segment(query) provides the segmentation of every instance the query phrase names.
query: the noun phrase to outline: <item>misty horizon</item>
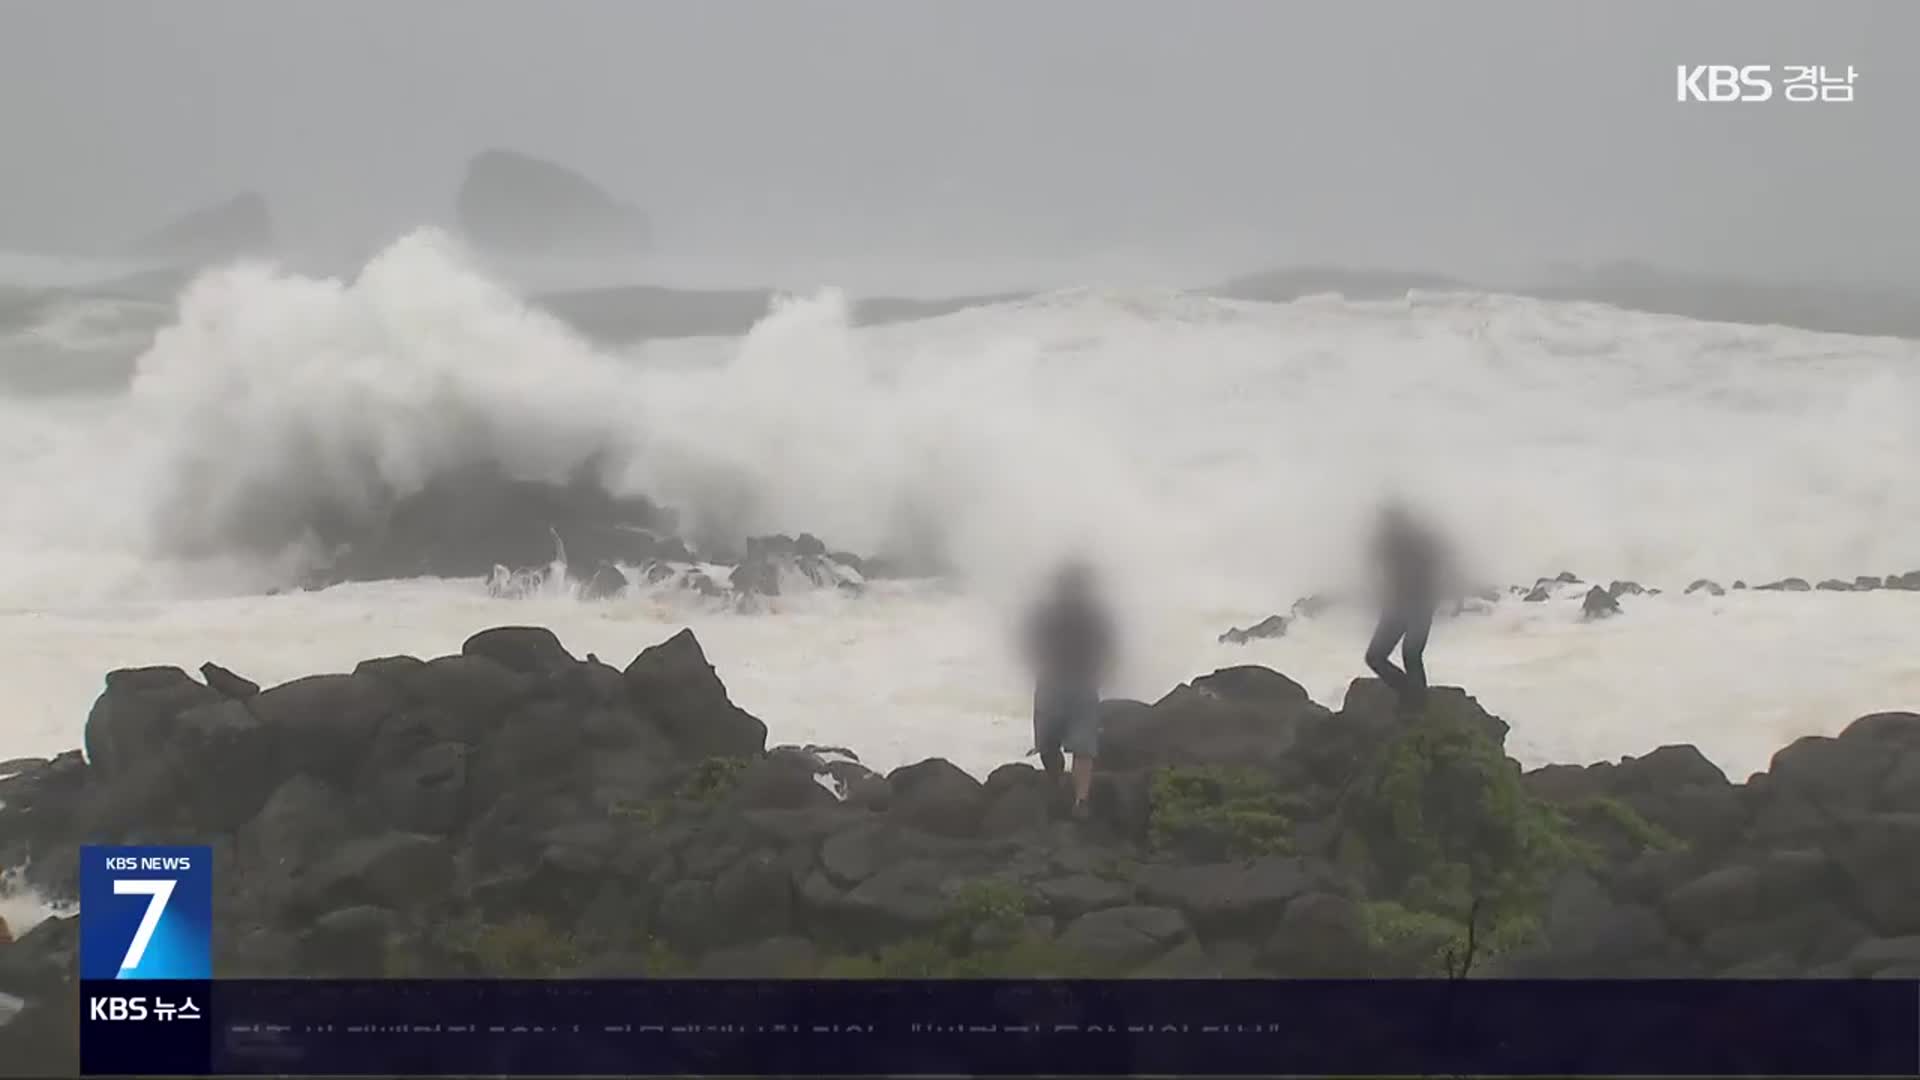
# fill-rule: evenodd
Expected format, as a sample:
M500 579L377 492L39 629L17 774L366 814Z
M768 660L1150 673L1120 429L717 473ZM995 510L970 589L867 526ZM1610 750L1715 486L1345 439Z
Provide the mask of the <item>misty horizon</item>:
M1898 135L1920 82L1895 51L1920 32L1920 8L1888 2L1577 8L1486 2L1429 7L1238 4L881 5L872 3L647 5L176 5L81 2L17 7L0 50L0 123L9 134L9 173L0 183L0 251L107 252L185 213L251 190L265 197L284 254L334 262L359 260L415 227L447 225L468 158L491 147L524 151L575 170L652 217L661 256L1061 259L1109 255L1190 263L1224 272L1307 265L1412 270L1494 282L1631 260L1677 271L1774 281L1911 288L1920 281L1920 153ZM1719 62L1853 66L1860 74L1852 103L1712 105L1674 101L1674 65Z

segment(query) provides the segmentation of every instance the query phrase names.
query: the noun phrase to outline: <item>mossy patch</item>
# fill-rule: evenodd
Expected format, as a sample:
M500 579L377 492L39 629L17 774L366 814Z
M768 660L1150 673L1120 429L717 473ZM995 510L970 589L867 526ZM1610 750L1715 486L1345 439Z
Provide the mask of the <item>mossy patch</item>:
M1257 770L1215 766L1179 766L1155 770L1150 791L1149 841L1156 850L1202 859L1224 859L1290 852L1294 817L1300 807L1276 786L1270 776Z
M965 882L954 891L947 913L938 926L924 934L866 952L831 956L822 965L821 977L896 979L931 978L1091 978L1119 974L1109 967L1029 929L1028 915L1037 906L1032 896L1017 882L992 877Z
M1018 927L1034 905L1032 896L1017 882L1004 879L984 878L967 881L955 890L947 918L949 932L971 936L979 929L1008 930Z
M584 952L571 934L555 929L538 916L523 915L498 923L469 918L447 923L430 932L424 941L413 941L388 949L385 967L390 977L419 977L451 969L484 977L513 978L544 978L561 976L580 963Z
M695 968L693 961L676 951L658 938L647 936L640 942L640 952L647 976L651 978L678 978L692 975Z
M675 793L677 798L686 801L708 803L723 799L737 787L741 775L749 763L747 759L732 757L710 757L697 764L684 779Z
M1577 824L1600 831L1623 841L1635 852L1676 852L1688 850L1687 843L1669 831L1650 821L1629 805L1613 797L1597 797L1579 803L1569 809L1569 815Z
M610 803L607 808L607 814L611 818L642 826L652 826L660 824L668 818L668 808L663 802L622 799Z

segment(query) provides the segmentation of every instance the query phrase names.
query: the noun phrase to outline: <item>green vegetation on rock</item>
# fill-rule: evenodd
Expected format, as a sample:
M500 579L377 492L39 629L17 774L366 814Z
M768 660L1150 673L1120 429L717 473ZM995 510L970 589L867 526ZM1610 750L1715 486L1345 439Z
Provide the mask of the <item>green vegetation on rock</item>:
M686 977L693 973L694 963L655 937L648 936L642 939L640 953L644 962L646 975L651 978L669 978Z
M1149 836L1155 850L1176 851L1198 858L1217 859L1288 853L1296 805L1260 770L1217 766L1180 766L1157 769L1153 775L1150 796Z
M1669 831L1650 821L1626 803L1611 797L1597 797L1580 803L1571 808L1570 814L1576 822L1598 826L1622 838L1638 851L1675 852L1687 850L1688 845Z
M607 806L608 817L624 820L637 825L648 826L658 825L666 819L667 810L663 802L624 799L615 801Z
M697 764L682 782L676 793L676 798L696 802L713 802L723 798L732 792L748 763L747 759L731 757L710 757Z
M826 978L1051 978L1090 977L1118 974L1090 957L1075 952L1030 928L1026 918L1034 906L1031 896L1015 881L986 878L968 881L955 890L945 918L931 931L866 953L833 956L825 961L821 975Z
M538 916L522 915L496 924L469 917L440 926L429 934L428 940L408 942L388 949L385 968L390 977L420 977L451 968L486 977L511 978L536 978L559 977L580 963L583 952L570 934L555 929Z
M1361 910L1368 943L1382 966L1375 974L1384 977L1433 977L1469 974L1473 967L1535 941L1539 931L1539 922L1529 915L1512 915L1495 921L1480 920L1470 935L1467 922L1431 912L1412 909L1391 901L1376 901L1363 904Z
M1017 882L1004 879L985 878L966 881L955 892L947 918L948 932L970 938L980 930L1003 932L1017 930L1033 905L1031 896Z
M1377 939L1409 947L1433 940L1440 953L1463 954L1467 921L1475 920L1475 957L1486 957L1526 939L1537 924L1536 915L1554 878L1564 869L1587 859L1560 812L1531 796L1522 785L1518 767L1472 718L1441 714L1409 726L1385 749L1371 788L1359 793L1354 821L1391 904L1369 905Z

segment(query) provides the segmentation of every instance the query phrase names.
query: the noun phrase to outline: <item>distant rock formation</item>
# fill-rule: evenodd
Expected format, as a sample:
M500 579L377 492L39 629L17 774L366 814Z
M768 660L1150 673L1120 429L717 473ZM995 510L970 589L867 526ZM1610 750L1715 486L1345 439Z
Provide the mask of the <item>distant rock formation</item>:
M1223 644L1245 644L1250 641L1282 637L1286 634L1291 621L1285 616L1274 614L1246 628L1232 628L1217 637L1217 642Z
M1600 619L1619 614L1622 610L1617 600L1607 590L1596 585L1591 588L1584 598L1582 606L1583 616L1588 619Z
M617 199L580 174L550 162L511 150L489 149L470 159L457 199L456 213L460 228L470 240L486 249L511 254L608 254L644 250L651 242L651 228L644 212Z
M148 234L133 244L135 253L201 261L210 261L266 253L272 250L275 240L272 216L265 199L257 193L246 192L219 203L195 210Z

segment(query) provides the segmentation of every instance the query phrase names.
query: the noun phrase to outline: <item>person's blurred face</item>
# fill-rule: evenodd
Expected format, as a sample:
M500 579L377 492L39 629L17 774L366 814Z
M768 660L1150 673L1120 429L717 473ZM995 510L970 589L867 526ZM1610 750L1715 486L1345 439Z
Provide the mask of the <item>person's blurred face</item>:
M1062 568L1056 580L1056 593L1062 598L1068 600L1083 600L1092 594L1092 571L1082 563L1070 563Z

